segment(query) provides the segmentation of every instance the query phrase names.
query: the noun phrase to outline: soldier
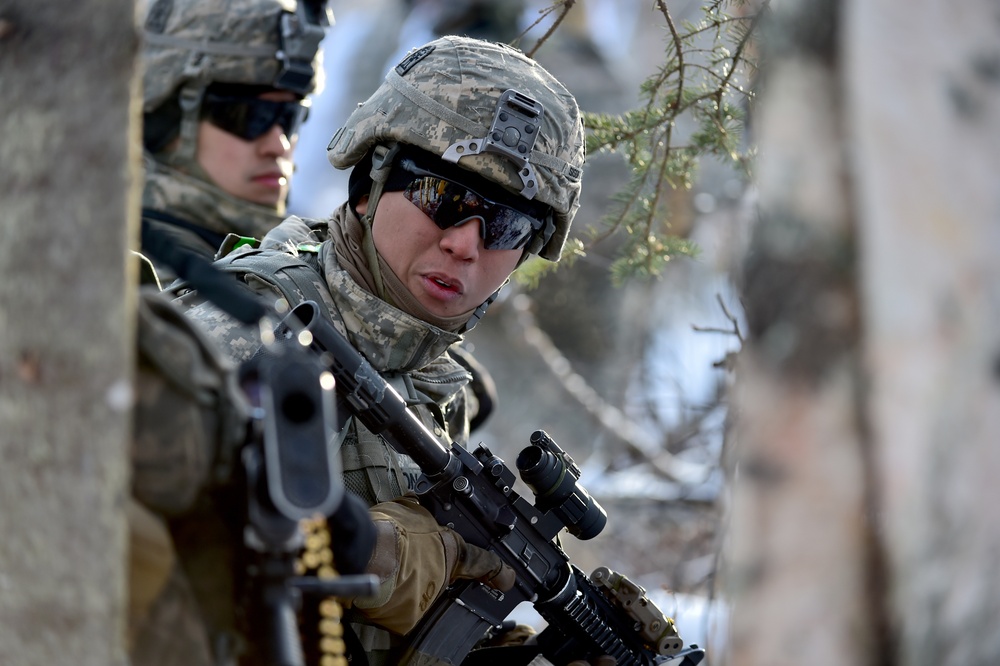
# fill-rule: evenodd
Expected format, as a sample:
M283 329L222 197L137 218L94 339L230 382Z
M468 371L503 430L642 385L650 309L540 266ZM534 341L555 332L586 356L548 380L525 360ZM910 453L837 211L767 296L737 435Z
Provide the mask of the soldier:
M143 47L144 91L143 283L159 283L175 276L172 268L155 260L177 247L211 259L227 233L261 236L276 225L284 215L296 133L308 110L308 95L318 88L319 45L330 19L321 0L150 0L144 19ZM183 435L183 422L172 422L170 432L140 431L134 450L134 499L129 501L130 565L129 647L132 664L204 666L233 659L241 650L228 561L204 556L207 549L189 544L190 522L176 516L199 513L191 507L197 493L177 479L192 480L199 490L208 484L216 451L242 442L246 410L231 364L163 301L144 293L139 314L138 416L144 415L144 405L155 405L159 413L176 413L171 404L197 405L192 413L203 439ZM210 577L215 582L209 590L202 582ZM192 370L187 376L177 372L179 366Z
M175 244L211 260L226 234L261 237L284 218L297 132L309 109L309 95L318 89L320 45L329 18L324 0L150 0L143 36L143 134L145 178L143 197L143 254L156 266L155 276L144 263L142 281L167 283L174 276L172 270L156 259L150 228L167 235L167 244Z
M579 109L573 96L546 70L514 48L469 38L443 37L409 53L387 76L384 83L354 111L329 144L328 155L335 168L351 169L349 199L327 220L286 219L255 247L243 244L216 263L271 300L316 300L334 325L401 394L413 410L444 444L467 442L470 424L477 410L468 371L448 353L479 320L515 268L532 254L557 262L578 205L584 157L584 137ZM443 589L457 578L474 578L503 591L513 585L513 574L495 555L465 543L457 533L441 525L407 493L420 472L411 459L398 453L352 418L342 428L339 441L345 485L372 505L378 541L367 570L378 575L382 584L376 597L355 599L350 613L369 664L395 664L393 651ZM259 329L236 322L197 292L180 286L173 289L188 316L238 363L252 357L262 345Z

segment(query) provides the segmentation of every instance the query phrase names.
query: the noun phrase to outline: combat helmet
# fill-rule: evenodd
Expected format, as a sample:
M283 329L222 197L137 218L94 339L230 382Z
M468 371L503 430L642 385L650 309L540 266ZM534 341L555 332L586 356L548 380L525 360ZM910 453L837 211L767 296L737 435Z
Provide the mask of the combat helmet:
M151 0L144 22L143 74L144 144L154 153L179 135L183 138L178 149L190 160L193 156L199 111L206 89L213 83L247 85L287 90L304 97L321 87L320 43L333 17L322 0Z
M328 145L328 159L337 169L350 169L378 147L403 144L412 145L473 172L511 192L548 205L554 211L548 228L533 240L527 251L557 262L579 205L584 157L584 132L576 99L542 66L510 46L463 37L445 36L410 52L390 71L378 89L353 112ZM376 158L372 173L374 181L379 164Z

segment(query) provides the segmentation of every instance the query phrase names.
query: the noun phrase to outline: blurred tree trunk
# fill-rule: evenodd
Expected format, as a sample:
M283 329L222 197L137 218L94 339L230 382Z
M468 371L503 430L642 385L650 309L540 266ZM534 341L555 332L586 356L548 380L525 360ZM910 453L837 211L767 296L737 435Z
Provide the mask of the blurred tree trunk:
M739 665L966 666L1000 664L1000 523L990 515L1000 501L1000 178L1000 29L995 2L977 0L967 3L802 0L780 4L763 42L768 50L756 129L761 151L759 178L761 216L743 278L752 337L743 355L737 398L737 452L727 587L734 600L730 663Z
M71 664L105 666L123 663L125 540L123 506L127 491L126 443L132 362L134 276L127 274L127 251L137 211L138 117L135 61L137 48L133 0L38 2L34 0L7 0L0 8L0 228L0 456L0 664L6 666Z

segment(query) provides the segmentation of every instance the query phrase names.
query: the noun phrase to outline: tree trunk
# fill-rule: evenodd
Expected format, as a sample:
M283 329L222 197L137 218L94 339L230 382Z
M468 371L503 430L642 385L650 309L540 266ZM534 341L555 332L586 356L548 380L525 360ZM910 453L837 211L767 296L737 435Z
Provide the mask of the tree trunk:
M0 182L2 243L0 249L0 517L0 662L3 666L74 664L104 666L124 663L125 571L124 499L127 495L126 439L131 389L135 277L127 272L127 255L138 209L138 109L129 103L138 96L135 62L137 49L133 2L7 0L0 9Z
M728 549L727 588L734 601L730 663L742 665L989 665L1000 663L1000 523L988 517L1000 500L1000 368L996 332L1000 324L1000 49L995 3L888 2L805 0L780 5L764 41L769 51L758 118L760 218L744 277L750 333L739 376L732 538Z

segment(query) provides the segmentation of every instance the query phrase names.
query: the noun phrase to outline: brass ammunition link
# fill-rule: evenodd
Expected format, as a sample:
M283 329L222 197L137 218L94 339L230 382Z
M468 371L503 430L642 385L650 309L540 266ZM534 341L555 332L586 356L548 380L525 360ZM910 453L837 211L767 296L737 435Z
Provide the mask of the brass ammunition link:
M329 527L324 518L302 520L300 524L304 537L304 548L296 568L299 575L309 575L328 580L339 576L334 566ZM320 660L320 666L347 666L346 647L343 637L342 608L336 598L328 597L320 601L319 610L320 618L318 627Z

